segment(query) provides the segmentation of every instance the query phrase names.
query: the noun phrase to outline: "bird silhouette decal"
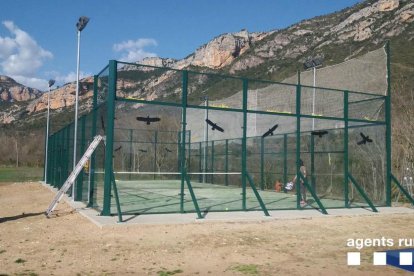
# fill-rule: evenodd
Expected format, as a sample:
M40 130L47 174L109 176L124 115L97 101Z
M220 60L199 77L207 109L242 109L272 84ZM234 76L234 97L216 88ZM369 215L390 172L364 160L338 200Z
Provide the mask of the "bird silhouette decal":
M265 133L262 135L262 138L264 138L270 135L271 136L273 136L274 132L278 127L278 124L275 125L271 128Z
M144 153L148 151L147 150L139 149L139 151Z
M319 136L319 138L323 138L321 137L325 135L328 134L328 131L312 131L311 134L317 136Z
M215 123L211 121L208 119L206 119L206 122L209 123L207 124L211 126L213 131L216 130L221 131L219 132L224 132L224 129L219 126Z
M135 118L139 121L144 122L148 125L152 124L150 123L158 122L162 119L159 119L161 118L155 117L152 118L148 116L146 117L137 117Z
M123 146L120 146L114 150L115 152L119 151L122 147Z
M362 140L356 143L359 145L362 145L368 143L366 142L370 143L374 141L368 137L370 136L364 135L361 131L360 135L362 138Z
M165 150L170 153L171 152L173 151L171 150L166 147L165 146Z

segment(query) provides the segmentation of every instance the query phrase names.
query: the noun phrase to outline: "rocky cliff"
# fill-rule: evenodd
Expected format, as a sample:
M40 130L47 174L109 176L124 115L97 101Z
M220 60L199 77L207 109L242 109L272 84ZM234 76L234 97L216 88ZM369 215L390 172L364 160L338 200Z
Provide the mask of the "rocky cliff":
M177 60L168 58L152 57L139 62L145 65L180 69L187 68L203 71L216 71L263 79L282 80L292 75L309 57L324 56L324 65L336 64L361 55L384 44L387 39L393 41L397 44L403 41L412 41L414 37L414 2L409 0L369 0L335 13L302 21L285 29L259 33L249 33L246 29L239 32L219 35L182 60ZM172 72L161 72L150 68L138 67L130 64L124 66L120 71L132 71L137 70L146 71L145 75L138 78L134 77L133 73L122 75L118 81L119 93L125 96L152 99L160 97L173 96L179 88L179 78ZM0 96L3 101L33 100L26 106L22 105L7 106L0 109L0 122L6 124L16 120L19 113L32 114L44 111L47 103L47 97L38 91L18 85L7 77L1 77ZM51 110L66 108L73 105L74 99L75 84L71 83L53 91L51 95ZM90 99L92 87L88 87L81 99ZM207 79L197 79L197 85L208 85ZM86 107L89 108L91 101L89 100ZM91 77L86 82L92 82Z
M41 95L40 91L36 89L27 87L23 85L18 83L13 79L9 77L0 75L0 103L3 102L26 101L35 99Z
M5 76L0 76L0 85L4 91L0 94L3 104L0 100L0 124L9 124L17 121L26 119L35 113L43 112L47 110L48 93L43 93L38 90L24 86ZM50 110L58 110L73 106L75 102L76 84L77 83L73 82L51 91L50 96ZM93 77L87 77L81 81L80 89L79 93L81 101L86 100L81 107L82 111L91 108L93 91Z

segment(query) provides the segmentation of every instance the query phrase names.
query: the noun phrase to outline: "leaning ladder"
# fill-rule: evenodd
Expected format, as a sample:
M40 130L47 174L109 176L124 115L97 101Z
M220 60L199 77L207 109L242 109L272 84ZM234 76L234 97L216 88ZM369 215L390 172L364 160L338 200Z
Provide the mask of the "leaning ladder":
M91 156L99 144L102 140L105 140L105 137L100 135L96 135L91 143L88 148L85 152L84 154L77 164L75 168L71 173L56 195L51 203L45 213L48 218L60 201L65 193L66 193L73 184L75 181L78 175L81 171L83 167Z

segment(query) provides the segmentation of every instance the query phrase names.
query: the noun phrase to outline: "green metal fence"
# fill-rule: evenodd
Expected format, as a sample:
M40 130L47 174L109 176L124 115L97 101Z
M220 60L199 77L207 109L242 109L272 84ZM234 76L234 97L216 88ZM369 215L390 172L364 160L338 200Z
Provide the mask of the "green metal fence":
M92 111L78 119L78 159L96 134L106 135L106 143L99 146L77 179L74 197L101 211L102 215L125 214L196 212L200 219L208 211L234 211L261 210L268 216L268 210L316 208L325 213L328 208L370 207L375 211L377 206L391 206L391 150L390 85L386 95L301 85L299 72L297 85L191 71L111 61L94 79L95 84ZM72 168L71 153L73 141L73 123L52 134L49 143L50 166L47 170L47 178L52 186L60 188ZM223 128L222 133L206 123L206 118ZM137 118L159 118L157 122L138 122ZM286 183L295 181L293 191L285 189ZM277 125L272 134L265 137L262 135ZM301 167L302 161L306 169L306 176ZM362 137L369 136L368 141Z

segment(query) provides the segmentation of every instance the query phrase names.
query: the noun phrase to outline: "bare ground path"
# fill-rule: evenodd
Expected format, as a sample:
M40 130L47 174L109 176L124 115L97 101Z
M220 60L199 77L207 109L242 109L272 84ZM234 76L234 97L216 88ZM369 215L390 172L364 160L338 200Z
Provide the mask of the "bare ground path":
M54 194L39 183L0 183L0 275L174 275L348 275L405 275L406 272L390 267L372 266L372 252L387 248L365 248L361 250L361 266L350 267L346 265L346 253L351 250L346 245L347 240L351 238L414 238L413 222L414 214L383 214L379 216L334 217L288 220L271 220L263 222L231 222L198 223L163 225L137 225L99 228L78 213L72 212L70 207L63 202L58 206L60 216L47 220L43 214Z

